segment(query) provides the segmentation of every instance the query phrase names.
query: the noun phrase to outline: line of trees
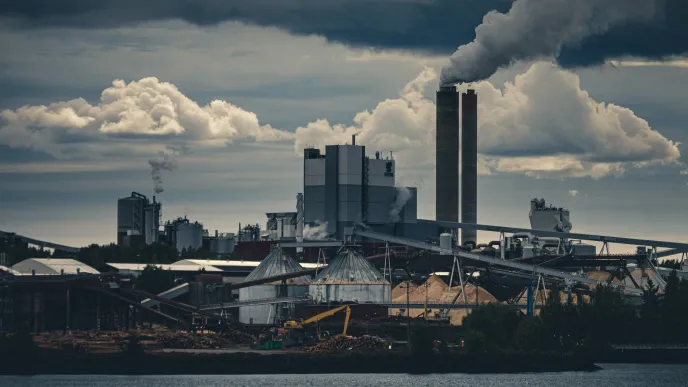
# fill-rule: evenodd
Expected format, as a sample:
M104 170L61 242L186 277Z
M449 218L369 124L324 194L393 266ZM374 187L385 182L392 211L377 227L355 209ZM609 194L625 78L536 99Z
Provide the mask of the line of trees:
M0 245L0 252L5 254L6 266L11 266L28 258L73 258L98 270L105 269L105 263L128 263L151 264L169 264L182 259L192 258L205 259L213 259L216 255L205 249L184 249L180 252L175 247L162 243L147 245L137 248L122 246L113 243L108 245L92 244L82 248L74 254L57 250L53 251L20 244L8 245Z
M610 344L675 343L688 343L688 280L679 280L676 271L671 272L663 295L658 292L658 287L649 280L645 288L641 305L632 305L626 302L618 291L608 286L598 286L591 294L592 302L582 304L562 303L560 291L554 290L550 293L544 307L538 315L528 318L505 305L493 304L482 305L462 320L465 331L465 349L479 352L508 349L529 350L570 350L583 347L588 348L603 347Z

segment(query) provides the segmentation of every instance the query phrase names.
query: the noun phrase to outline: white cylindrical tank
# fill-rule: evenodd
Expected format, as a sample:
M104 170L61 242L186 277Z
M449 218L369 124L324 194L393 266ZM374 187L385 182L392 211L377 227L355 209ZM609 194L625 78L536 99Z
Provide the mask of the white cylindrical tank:
M380 303L391 301L391 285L375 267L365 258L357 252L348 249L341 251L317 277L311 284L309 290L310 297L316 302L323 303L337 302Z
M448 233L442 233L440 236L440 246L441 248L451 250L452 248L452 235ZM446 253L442 253L443 256Z
M182 251L183 249L190 250L197 250L202 247L203 235L203 228L202 224L195 222L197 223L181 223L176 226L176 247L178 251Z

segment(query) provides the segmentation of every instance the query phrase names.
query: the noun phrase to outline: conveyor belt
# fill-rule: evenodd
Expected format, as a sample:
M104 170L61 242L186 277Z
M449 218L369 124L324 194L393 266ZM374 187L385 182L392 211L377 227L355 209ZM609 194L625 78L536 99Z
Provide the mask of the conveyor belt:
M671 248L683 251L688 251L688 243L684 243L665 241L618 237L577 233L565 233L549 231L510 227L475 224L462 223L441 221L437 221L436 224L441 227L455 229L465 229L495 232L516 233L521 233L525 232L542 237L550 237L604 242L611 243L626 244L642 246L659 247Z
M211 304L200 307L199 309L204 311L209 310L216 310L234 308L247 306L262 305L274 304L289 303L304 303L310 301L311 299L307 297L284 297L280 298L275 298L261 299L246 301L241 301L225 303L215 304Z
M546 268L539 266L499 259L477 254L470 253L458 250L445 249L435 245L425 243L375 232L359 230L355 229L354 234L368 238L375 239L430 251L452 255L479 262L483 262L490 265L506 267L527 272L531 272L572 281L576 283L585 283L595 285L607 285L607 284L584 277L578 276L555 270ZM639 289L620 286L615 287L639 295L643 295L643 290Z

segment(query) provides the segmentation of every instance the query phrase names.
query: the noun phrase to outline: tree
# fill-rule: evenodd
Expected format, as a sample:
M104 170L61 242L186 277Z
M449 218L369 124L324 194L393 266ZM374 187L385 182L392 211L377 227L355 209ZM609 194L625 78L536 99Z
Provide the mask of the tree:
M584 325L577 335L578 341L589 335L595 340L602 343L609 343L626 339L624 333L627 324L633 320L633 311L627 306L618 290L606 285L598 285L592 293L593 304L588 306L581 305L580 308Z
M147 265L137 279L136 284L138 288L147 292L155 294L158 294L173 287L174 285L175 276L173 272L166 270L164 270L156 266Z
M679 260L671 259L669 260L665 260L659 263L659 266L667 268L676 270L680 270L681 266L681 262Z
M472 354L483 353L488 350L487 340L485 336L482 332L474 331L469 331L469 332L464 341L464 347L467 352Z
M643 304L641 310L641 331L644 336L643 339L646 341L657 341L661 333L659 331L661 320L661 313L658 295L658 288L651 279L648 279L647 284L643 290Z
M548 297L544 308L541 313L542 322L545 329L547 339L557 346L561 346L563 344L564 338L570 335L570 332L566 332L566 309L561 300L561 294L558 288L554 287L551 291Z
M676 270L672 270L670 274L667 278L664 296L661 306L662 331L664 340L676 340L683 337L683 333L685 320L683 311L685 306L682 305L680 283Z
M517 348L523 350L534 350L549 349L551 348L548 329L539 317L533 317L529 318L522 318L514 336L514 343Z
M429 356L433 354L433 337L432 339L430 328L426 326L416 326L412 332L411 343L411 351L413 355L422 358Z
M490 303L488 304L483 304L474 309L471 313L463 318L462 323L463 327L469 331L481 332L486 338L488 348L508 348L512 342L513 335L518 327L520 320L519 312L508 306L499 304Z

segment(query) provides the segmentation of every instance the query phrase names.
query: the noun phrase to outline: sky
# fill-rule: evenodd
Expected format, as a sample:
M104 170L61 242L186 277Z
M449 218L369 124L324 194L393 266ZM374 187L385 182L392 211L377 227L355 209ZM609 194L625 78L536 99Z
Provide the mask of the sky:
M349 142L352 134L370 151L392 152L397 162L397 184L418 186L419 218L434 219L435 92L441 82L460 83L458 89L475 88L479 101L479 223L527 228L529 200L536 197L571 210L572 231L688 242L686 168L688 63L687 6L679 0L546 0L344 0L164 1L64 0L59 7L47 0L0 1L0 127L0 229L72 246L114 242L116 235L116 199L135 191L154 196L150 160L161 166L163 219L187 216L213 231L236 232L239 223L266 223L265 212L295 211L297 193L302 191L302 148Z

